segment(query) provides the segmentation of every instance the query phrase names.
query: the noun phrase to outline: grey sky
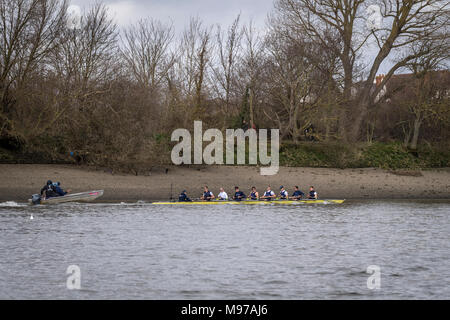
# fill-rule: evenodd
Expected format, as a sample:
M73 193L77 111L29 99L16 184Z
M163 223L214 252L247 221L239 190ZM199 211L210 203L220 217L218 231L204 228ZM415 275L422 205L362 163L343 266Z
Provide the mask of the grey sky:
M124 26L141 18L149 17L156 18L162 21L173 21L176 31L180 32L188 23L191 16L198 16L203 20L206 25L217 24L226 26L230 24L240 12L243 22L252 19L258 28L263 28L266 16L273 6L273 0L104 0L103 2L109 7L110 11L120 26ZM71 4L83 7L87 7L95 1L89 0L71 0Z
M149 17L158 19L164 22L172 21L174 25L176 32L181 32L189 22L190 17L200 16L205 25L214 25L219 24L225 28L231 24L238 14L241 14L241 23L247 23L250 19L254 21L254 26L262 32L265 28L265 23L268 13L272 11L274 0L97 0L106 4L119 26L123 27L140 19ZM88 7L94 3L94 0L69 0L70 4L82 7ZM365 60L371 60L371 56L377 51L376 48L368 48L365 52ZM390 61L385 61L378 72L386 73L391 65Z

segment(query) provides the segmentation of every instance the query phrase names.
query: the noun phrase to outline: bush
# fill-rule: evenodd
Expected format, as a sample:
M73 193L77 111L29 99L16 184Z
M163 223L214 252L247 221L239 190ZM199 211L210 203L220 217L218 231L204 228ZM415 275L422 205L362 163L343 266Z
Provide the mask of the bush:
M416 168L420 167L420 163L418 159L404 147L399 143L375 143L363 148L362 161L361 161L364 167L378 167L386 169L409 168Z
M344 168L350 166L356 155L356 150L348 145L344 145L336 143L317 143L319 142L312 143L306 142L297 144L287 143L283 144L280 149L280 161L281 165L292 166L321 167L333 167Z
M415 154L397 142L385 143L361 144L353 145L338 143L328 143L306 142L297 144L285 143L280 147L280 164L286 166L309 167L361 168L362 167L377 167L387 169L410 169L431 168L446 167L450 166L450 150L444 146L438 146L434 147L429 145L422 146Z
M446 167L450 167L450 148L447 146L443 146L433 147L429 145L424 145L419 147L418 155L420 160L421 160L422 166L432 168Z

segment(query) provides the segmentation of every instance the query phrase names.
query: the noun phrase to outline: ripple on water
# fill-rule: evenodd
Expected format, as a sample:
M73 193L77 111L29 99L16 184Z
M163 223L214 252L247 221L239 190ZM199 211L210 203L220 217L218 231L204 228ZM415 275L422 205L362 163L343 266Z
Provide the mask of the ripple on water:
M450 202L431 202L419 206L413 202L391 201L362 201L342 205L285 207L281 206L217 206L210 208L195 206L184 208L175 206L159 207L146 203L117 203L67 204L55 206L29 206L19 203L0 203L0 251L2 255L0 263L0 298L40 298L106 299L129 298L156 299L318 299L436 298L450 299L450 244L448 240L450 220ZM82 273L82 292L65 291L66 269L71 264L79 265ZM367 289L368 274L366 270L369 265L378 265L381 269L381 289L375 292Z

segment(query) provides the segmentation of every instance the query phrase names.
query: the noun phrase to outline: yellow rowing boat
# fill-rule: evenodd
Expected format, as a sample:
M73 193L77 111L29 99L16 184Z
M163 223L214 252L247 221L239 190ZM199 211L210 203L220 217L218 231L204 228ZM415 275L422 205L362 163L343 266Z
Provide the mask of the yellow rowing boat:
M154 202L151 204L162 205L216 205L235 204L258 205L262 204L263 205L273 204L282 205L310 204L341 204L346 200L330 199L319 199L315 200L313 199L311 200L274 200L270 201L256 200L231 201L222 201L218 200L206 201L177 202Z

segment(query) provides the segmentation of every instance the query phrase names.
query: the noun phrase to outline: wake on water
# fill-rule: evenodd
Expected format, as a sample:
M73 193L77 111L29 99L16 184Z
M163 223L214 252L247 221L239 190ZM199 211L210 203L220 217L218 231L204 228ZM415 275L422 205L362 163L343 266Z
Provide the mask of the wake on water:
M146 204L148 202L142 201L136 201L138 202L134 202L126 203L128 202L112 203L83 203L83 204L75 202L59 204L58 206L69 206L67 207L74 206L84 205L95 206L102 206L106 205L111 206L115 205L120 206L129 206ZM22 207L26 207L30 205L27 203L20 203L13 201L6 201L4 202L0 202L0 208L7 208ZM34 207L40 207L43 205L38 205Z
M18 203L14 201L7 201L5 202L0 202L0 207L20 207L25 206L28 204L22 203Z

